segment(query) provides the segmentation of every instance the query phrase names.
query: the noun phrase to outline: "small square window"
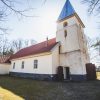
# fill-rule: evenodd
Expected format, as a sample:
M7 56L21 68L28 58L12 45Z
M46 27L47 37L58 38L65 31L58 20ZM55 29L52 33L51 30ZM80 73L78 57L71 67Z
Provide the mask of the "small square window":
M38 60L34 60L34 69L37 69L38 67Z
M22 69L24 69L24 61L22 61Z
M15 61L13 64L13 69L15 69Z

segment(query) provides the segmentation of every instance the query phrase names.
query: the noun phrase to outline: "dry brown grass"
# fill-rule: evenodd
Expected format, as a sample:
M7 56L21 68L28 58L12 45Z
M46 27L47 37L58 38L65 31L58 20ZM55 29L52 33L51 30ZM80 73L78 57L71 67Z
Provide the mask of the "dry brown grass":
M0 100L24 100L24 99L18 96L10 91L6 89L3 89L1 86L0 89Z
M100 80L100 72L96 72L97 76L97 79Z

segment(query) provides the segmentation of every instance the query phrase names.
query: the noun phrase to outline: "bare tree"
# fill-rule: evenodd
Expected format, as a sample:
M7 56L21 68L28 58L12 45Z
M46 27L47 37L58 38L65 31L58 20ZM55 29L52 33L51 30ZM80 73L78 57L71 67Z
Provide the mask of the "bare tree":
M98 37L97 39L96 37L95 43L93 43L92 47L94 47L99 53L99 57L100 55L100 37Z
M17 52L18 51L23 48L33 45L37 43L34 39L27 40L19 39L15 40L11 40L11 41L7 39L7 37L6 36L2 36L0 43L0 55L10 55ZM32 44L31 41L32 40ZM33 41L34 41L34 42L33 43Z
M35 16L34 14L31 13L29 16L28 12L33 11L35 8L29 6L28 3L29 5L29 0L23 0L25 1L21 0L0 0L0 23L6 22L4 21L7 20L8 16L12 14L13 14L19 18L20 19L23 17L37 17L39 16ZM3 34L7 32L8 30L8 28L2 26L2 24L0 24L0 34ZM24 4L28 6L19 7L19 6L24 5Z
M20 8L19 6L20 6L25 3L26 4L27 4L30 2L27 0L22 1L24 0L20 1L22 0L0 0L0 50L1 54L3 54L8 51L10 50L11 50L11 52L13 47L7 45L9 44L7 42L4 38L4 37L7 33L8 32L8 28L4 26L3 25L7 19L9 15L14 14L19 18L26 17L38 17L34 15L29 15L26 13L32 10L34 10L34 8L33 8L28 5L24 7L24 6ZM22 41L18 40L19 41L13 41L14 48L15 46L17 49L18 50L22 48ZM8 47L8 50L7 49Z
M96 16L97 18L97 16L100 17L100 0L82 0L82 3L87 3L89 7L88 8L88 12L91 16L91 14L95 14ZM93 49L98 48L99 52L99 56L100 54L100 35L96 42L92 44L92 48L93 47L95 48ZM99 19L100 19L100 18L99 17ZM94 41L94 40L93 39L93 41Z
M24 8L23 10L20 10L19 8L16 7L16 4L20 4L21 3L21 1L19 2L19 0L0 0L0 3L3 5L3 9L6 9L1 11L1 14L3 17L4 15L9 15L9 13L11 14L11 12L14 13L17 15L25 16L25 17L35 17L35 16L29 16L29 15L26 15L24 14L26 12L34 9L34 8L30 8L29 6L28 8ZM28 0L26 0L28 2ZM8 13L8 12L10 12Z
M27 47L33 45L37 43L38 42L33 39L26 39L28 40L23 40L23 47Z
M88 13L91 14L95 13L97 14L95 15L100 15L100 0L84 0L81 2L86 3L89 5L88 9ZM100 16L99 16L99 17L100 17Z
M24 42L24 46L27 47L29 46L29 40L25 40Z
M11 41L11 46L13 46L9 48L12 48L13 51L16 52L23 48L33 45L37 43L34 39L29 40L27 39L28 40L18 39L19 40L15 40ZM32 42L31 44L31 40L35 42L34 43Z
M90 58L91 61L95 63L100 63L100 39L98 38L94 39L90 39L89 37L87 38L88 50Z
M5 34L1 34L3 35L0 35L1 36L0 39L0 55L8 55L13 53L12 47L10 43Z
M21 39L17 39L19 40L13 40L12 42L12 46L14 50L14 51L18 51L23 48L23 40Z
M33 39L30 40L30 45L33 45L37 43L38 42Z

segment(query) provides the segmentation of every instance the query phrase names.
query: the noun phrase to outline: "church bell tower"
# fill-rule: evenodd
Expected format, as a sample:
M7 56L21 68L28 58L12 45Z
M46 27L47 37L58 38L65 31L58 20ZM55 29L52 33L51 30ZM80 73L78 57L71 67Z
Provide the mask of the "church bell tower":
M89 63L89 58L87 49L86 38L84 34L84 30L85 26L82 21L78 15L75 11L69 0L66 0L66 2L58 18L57 22L57 26L56 41L59 42L60 42L60 66L63 66L65 69L65 67L69 67L71 76L71 78L80 78L85 79L86 73L86 63Z
M71 4L69 0L67 0L63 8L59 17L57 21L57 28L56 41L59 42L60 40L61 44L61 53L64 53L80 49L79 39L79 35L84 35L81 33L84 33L83 28L85 27L83 23L75 11Z

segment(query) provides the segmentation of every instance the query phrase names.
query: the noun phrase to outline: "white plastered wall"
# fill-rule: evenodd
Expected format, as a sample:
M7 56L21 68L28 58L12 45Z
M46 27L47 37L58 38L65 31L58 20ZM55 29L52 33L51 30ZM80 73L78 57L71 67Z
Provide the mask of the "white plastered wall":
M58 23L57 26L57 31L64 29L63 28L63 23L67 21L69 27L70 26L71 26L75 24L79 25L80 24L76 18L75 16L74 16L70 18Z
M49 54L36 55L34 56L28 57L17 59L11 61L11 65L10 72L16 72L23 73L27 73L42 74L52 74L52 57L51 53ZM38 60L38 68L36 69L34 69L34 60ZM24 69L21 68L22 61L26 62L25 63ZM13 69L13 64L15 61L15 69Z
M9 74L9 71L11 64L7 64L3 63L5 64L0 64L0 75L4 75Z
M61 44L57 44L52 50L52 72L53 74L57 74L57 69L59 65L60 67L60 60L59 49L59 45Z
M70 51L79 50L80 48L79 49L79 44L77 31L78 27L77 29L77 24L75 22L75 18L73 17L67 20L68 26L64 27L63 28L63 23L66 21L64 21L60 23L58 23L58 26L57 30L58 28L56 36L57 43L59 40L61 43L61 53L70 52ZM67 30L67 36L65 39L64 35L64 31Z
M60 65L64 67L69 67L70 69L70 74L73 74L76 75L74 74L78 75L82 75L86 74L86 70L84 66L82 64L82 60L80 51L76 51L72 52L64 54L60 54Z

